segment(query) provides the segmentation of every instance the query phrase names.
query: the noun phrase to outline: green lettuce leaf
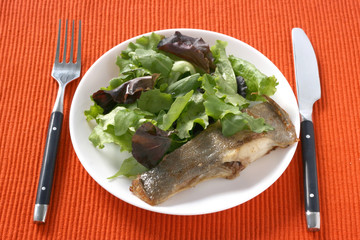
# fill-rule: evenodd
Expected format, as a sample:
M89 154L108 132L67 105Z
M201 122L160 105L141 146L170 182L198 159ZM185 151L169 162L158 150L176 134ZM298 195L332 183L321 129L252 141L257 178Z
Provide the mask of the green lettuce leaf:
M189 138L191 137L190 132L193 128L196 123L200 125L205 129L209 124L208 116L207 115L205 111L203 95L200 93L194 93L191 98L189 102L177 121L176 131L178 136L180 139Z
M228 58L226 54L226 50L225 49L227 45L227 42L217 40L215 45L211 46L211 51L215 60L214 62L216 65L216 69L215 74L220 75L222 79L220 80L224 83L221 86L223 92L230 93L236 93L237 89L237 84L236 79L231 63Z
M250 103L245 98L240 95L236 93L232 94L223 94L222 92L218 91L217 94L218 97L222 97L226 103L229 103L233 105L233 106L237 106L241 109L248 107Z
M194 90L194 91L201 86L201 82L198 80L200 76L201 75L197 73L195 74L194 74L179 80L167 87L166 92L171 94L174 98L185 95L187 93L192 90Z
M127 59L131 58L130 55L130 53L135 51L136 49L157 50L157 46L160 41L160 40L164 38L164 36L154 33L153 33L148 36L143 36L137 39L136 39L135 43L131 42L129 44L126 50L122 51L121 56L123 59Z
M230 113L226 114L221 120L222 132L224 136L230 136L240 131L245 130L250 130L254 132L260 133L266 131L273 130L273 129L270 125L266 124L265 120L262 118L255 118L245 113L242 112L237 114Z
M272 96L276 91L276 87L278 84L277 79L273 76L269 77L262 73L251 63L245 60L229 55L229 59L235 72L236 76L242 76L244 79L248 88L246 98L252 101L265 101L265 99L262 95Z
M141 49L136 49L135 52L130 53L132 59L134 63L137 63L137 66L140 66L148 70L153 73L160 73L163 77L167 77L169 74L172 68L173 64L173 60L167 56L150 49L151 50Z
M158 89L154 89L142 93L140 97L137 101L138 107L143 110L146 111L156 114L160 112L162 110L169 110L173 101L171 94L163 93Z
M205 74L199 78L199 82L200 80L202 84L201 87L205 92L208 95L215 95L216 91L217 91L216 87L216 83L215 78L208 74Z
M246 99L239 95L236 91L229 87L229 85L225 82L220 73L218 73L218 67L215 72L214 76L213 76L206 74L200 77L199 80L202 84L201 83L201 88L204 90L206 95L216 95L216 97L220 99L224 99L224 102L232 104L233 106L237 106L241 108L246 108L249 104L249 103Z
M138 127L143 123L147 121L150 121L151 113L139 110L140 109L134 109L132 110L130 109L125 108L120 110L116 113L114 120L114 128L115 132L114 132L116 136L120 136L124 134L128 131L135 132Z
M118 172L116 173L112 176L107 179L112 179L120 176L131 177L137 176L137 175L142 173L148 170L148 169L136 161L136 159L132 157L128 157L130 158L125 159L122 164Z
M166 114L165 110L161 110L157 115L155 118L154 118L157 123L157 126L161 126L163 123L164 115L166 115Z
M116 136L115 133L114 126L112 125L105 127L101 125L97 125L93 130L89 137L89 139L93 144L95 147L99 147L100 149L104 148L104 144L109 143L114 143L120 146L120 150L123 151L131 151L132 148L131 143L131 139L133 134L129 131L128 131L124 134L120 136Z
M93 119L97 119L95 118L100 114L102 114L104 110L98 105L94 102L92 106L90 106L89 110L85 110L84 113L86 117L86 120L89 121Z
M99 115L96 120L98 124L99 125L104 129L102 130L107 130L108 126L114 126L115 124L115 117L118 112L127 109L124 107L119 106L115 108L112 111L107 114L103 115Z
M119 74L122 74L124 72L130 71L135 69L139 66L137 66L133 63L132 59L125 59L119 56L118 56L116 61L116 65L118 66L120 71Z
M216 120L221 119L225 114L230 113L238 114L241 112L240 111L239 107L234 106L225 102L221 99L214 95L206 95L204 96L205 100L204 103L206 114Z
M196 70L194 66L190 63L187 61L182 60L178 61L175 61L171 70L170 77L169 75L169 80L168 84L170 85L180 79L181 77L182 76L186 74L192 75L196 73Z
M164 116L163 114L163 122L158 126L163 130L167 131L178 118L182 112L192 96L194 91L192 89L191 91L184 95L184 96L176 98L169 110Z
M154 121L150 118L152 114L147 112L136 109L130 109L120 106L118 106L109 113L105 115L98 115L96 119L98 124L93 130L89 137L89 139L95 147L104 148L104 143L114 143L120 146L122 151L131 151L131 139L134 133L139 126L143 123L147 121Z
M110 80L109 85L109 87L105 89L107 90L111 90L130 80L140 77L147 76L151 75L151 74L148 70L141 68L138 67L136 68L125 71L121 71L120 69L120 75Z

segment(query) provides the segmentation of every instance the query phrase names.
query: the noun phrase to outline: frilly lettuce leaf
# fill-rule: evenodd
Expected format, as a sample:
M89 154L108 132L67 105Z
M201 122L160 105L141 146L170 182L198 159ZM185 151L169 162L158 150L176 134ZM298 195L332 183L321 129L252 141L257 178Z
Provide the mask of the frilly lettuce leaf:
M242 76L246 82L247 88L247 92L246 99L253 101L265 101L265 98L262 97L262 95L272 96L276 91L276 87L278 84L277 79L273 76L269 77L262 73L251 63L247 61L236 57L230 54L229 59L236 75L237 76Z
M256 132L260 132L267 131L273 129L268 125L266 124L263 118L258 118L256 119L241 111L242 108L247 106L250 103L238 94L224 93L219 90L218 84L219 82L214 78L208 75L204 75L201 80L202 82L202 87L205 91L204 96L205 102L204 100L205 111L208 116L212 117L215 121L220 120L222 128L222 132L224 136L230 136L242 130L250 130Z
M205 111L204 101L203 96L201 93L194 93L190 99L190 100L177 121L177 125L176 128L177 132L177 136L181 139L189 138L191 137L190 132L194 127L196 123L200 125L205 129L209 124L209 121L208 116Z
M265 120L262 118L255 118L247 114L247 113L242 112L237 114L229 113L228 113L221 118L222 134L225 136L230 136L242 130L250 130L254 132L260 133L266 131L273 130L273 129L270 125L266 124Z
M231 64L226 54L226 50L227 42L217 40L215 45L210 48L215 59L216 68L213 75L214 79L213 83L215 83L213 87L215 91L212 91L218 98L223 99L227 103L229 103L235 106L245 107L248 106L248 102L241 96L237 92L237 83L235 74Z
M93 104L89 109L84 111L84 115L86 116L86 120L89 121L93 119L97 119L95 118L100 114L102 114L104 110L98 105L94 102L93 103Z
M153 33L148 36L143 36L137 39L136 39L135 43L131 42L129 44L126 50L122 51L121 56L123 59L127 59L131 58L129 55L129 53L133 52L137 49L156 50L157 48L158 43L164 38L164 36L154 33Z
M178 118L182 112L192 96L194 91L192 89L191 91L184 95L184 96L176 98L174 102L172 104L168 112L164 115L163 116L163 122L158 126L163 130L167 131Z
M131 143L132 133L128 131L124 134L121 136L117 136L115 135L114 126L112 125L105 127L101 125L97 125L93 130L89 137L89 139L93 144L95 146L100 148L100 149L104 148L104 144L109 143L114 143L120 146L120 150L123 151L131 151Z
M135 109L131 110L121 106L118 106L109 113L105 115L98 115L96 119L98 124L93 130L88 139L93 143L93 145L100 148L104 148L104 144L109 143L114 143L120 146L122 151L131 151L131 139L134 133L139 126L143 123L147 121L155 121L150 118L151 114L147 112Z
M214 95L204 95L205 101L204 103L206 114L216 120L221 119L225 114L230 113L238 114L241 112L240 111L239 107L234 106L225 102Z
M173 60L167 56L150 49L137 49L133 52L129 53L130 57L131 55L131 60L138 66L142 67L153 73L158 73L162 75L163 77L167 77L169 75L173 65Z
M133 109L133 110L125 108L120 107L118 107L122 109L118 111L115 116L114 121L114 125L115 135L117 136L121 136L127 132L128 131L135 132L138 127L143 123L152 120L150 120L153 115L151 113L137 109Z
M215 74L219 74L222 78L222 80L225 84L223 86L225 92L232 93L236 93L237 89L237 87L236 78L231 64L226 54L226 50L225 49L227 45L227 42L217 40L215 45L211 46L211 51L215 60L216 67ZM225 88L226 85L226 90Z
M156 114L163 110L169 110L173 101L172 95L167 93L163 93L158 89L154 89L142 93L140 97L137 102L138 107L143 110L146 111Z

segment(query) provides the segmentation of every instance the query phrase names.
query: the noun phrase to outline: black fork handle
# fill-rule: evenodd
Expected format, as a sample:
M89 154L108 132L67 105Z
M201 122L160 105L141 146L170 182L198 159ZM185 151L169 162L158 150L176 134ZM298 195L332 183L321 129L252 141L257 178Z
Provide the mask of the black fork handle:
M54 172L59 140L60 138L63 119L63 113L58 111L54 111L51 115L49 124L48 129L45 147L40 175L39 180L36 198L36 204L44 204L48 205L50 201L51 192Z

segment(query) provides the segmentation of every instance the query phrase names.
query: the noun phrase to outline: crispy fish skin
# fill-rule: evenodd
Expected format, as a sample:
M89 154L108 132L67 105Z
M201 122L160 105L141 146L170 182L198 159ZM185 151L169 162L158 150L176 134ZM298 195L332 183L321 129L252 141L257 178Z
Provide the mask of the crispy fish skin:
M231 179L236 177L247 165L278 147L284 148L296 142L297 140L295 129L287 113L271 99L269 97L268 102L261 103L247 109L246 112L251 116L264 118L266 122L272 126L274 130L261 133L256 133L249 131L241 131L228 138L222 135L220 122L212 124L193 139L171 153L165 156L158 166L142 174L133 180L130 190L138 197L150 205L157 205L163 202L173 195L181 191L194 186L202 181L214 178L226 178Z

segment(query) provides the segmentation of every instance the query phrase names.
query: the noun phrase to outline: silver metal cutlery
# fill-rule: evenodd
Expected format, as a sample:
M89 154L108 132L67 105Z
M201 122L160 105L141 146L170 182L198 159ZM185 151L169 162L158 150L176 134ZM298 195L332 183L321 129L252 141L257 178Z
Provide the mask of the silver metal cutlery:
M292 31L292 35L294 58L297 92L299 107L301 118L301 139L303 164L304 180L305 210L308 230L312 231L316 231L320 230L320 211L317 172L314 127L312 119L313 104L321 98L321 89L317 61L315 53L310 41L304 31L299 28L294 28Z
M36 222L44 223L45 222L47 210L49 205L56 159L57 155L58 145L61 133L63 117L63 103L66 84L80 77L81 67L81 21L79 21L78 29L77 52L76 62L74 62L74 29L75 21L72 21L72 26L70 48L70 58L69 62L66 62L67 53L67 46L68 22L66 19L63 53L63 59L60 60L61 23L61 22L59 19L58 35L55 60L52 71L52 77L59 83L59 88L56 100L50 118L42 164L37 191L33 220Z

